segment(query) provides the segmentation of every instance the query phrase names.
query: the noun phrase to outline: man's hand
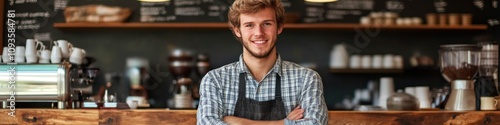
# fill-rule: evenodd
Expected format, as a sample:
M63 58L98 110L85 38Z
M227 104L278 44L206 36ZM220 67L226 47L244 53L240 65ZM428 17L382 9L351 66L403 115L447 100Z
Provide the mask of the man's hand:
M287 117L288 120L299 120L303 118L304 117L303 112L304 114L304 109L301 108L300 105L298 106L291 111L290 113Z

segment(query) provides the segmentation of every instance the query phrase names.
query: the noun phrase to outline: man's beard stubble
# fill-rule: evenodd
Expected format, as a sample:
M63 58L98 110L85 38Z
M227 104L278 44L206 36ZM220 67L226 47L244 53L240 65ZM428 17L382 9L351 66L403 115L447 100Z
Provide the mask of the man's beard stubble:
M260 55L257 53L252 51L247 45L243 43L243 39L240 37L238 37L238 39L240 42L244 47L253 57L258 58L265 58L269 56L272 50L276 45L276 41L272 47L270 49L265 52L263 52L265 53ZM241 34L240 36L242 36Z

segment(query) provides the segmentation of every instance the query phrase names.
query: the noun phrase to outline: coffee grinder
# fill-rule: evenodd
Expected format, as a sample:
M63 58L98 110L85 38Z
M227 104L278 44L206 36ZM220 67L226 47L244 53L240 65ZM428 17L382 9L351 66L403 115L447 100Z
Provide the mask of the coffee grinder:
M476 99L474 87L474 78L478 72L480 63L481 48L474 44L451 44L449 45L444 45L440 46L439 53L440 57L439 59L440 63L440 67L441 73L446 80L451 83L451 93L448 98L445 108L445 110L462 111L470 111L476 109Z
M497 89L495 79L494 79L496 74L498 70L498 46L496 43L492 42L481 42L478 44L481 49L481 58L480 62L479 75L476 79L475 85L476 89L476 110L480 110L481 103L480 98L481 97L495 97L499 95Z
M185 50L181 49L176 49L172 51L172 52L168 57L169 65L169 69L170 71L174 76L175 77L172 83L173 85L173 94L174 106L170 108L178 108L176 109L185 108L193 108L192 104L193 100L192 93L192 84L193 82L191 78L190 79L190 74L193 66L192 63L193 57L190 51Z

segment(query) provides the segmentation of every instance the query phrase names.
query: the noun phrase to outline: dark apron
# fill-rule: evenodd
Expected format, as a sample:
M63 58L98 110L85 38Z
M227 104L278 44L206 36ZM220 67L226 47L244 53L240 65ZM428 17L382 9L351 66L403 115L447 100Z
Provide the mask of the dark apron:
M277 75L275 93L275 100L271 100L265 101L260 102L256 100L246 98L245 96L246 92L246 86L245 73L240 73L239 78L240 78L239 83L238 99L236 105L234 113L234 117L235 116L242 118L245 118L253 120L280 120L286 118L284 103L283 103L281 95L281 80L279 75Z

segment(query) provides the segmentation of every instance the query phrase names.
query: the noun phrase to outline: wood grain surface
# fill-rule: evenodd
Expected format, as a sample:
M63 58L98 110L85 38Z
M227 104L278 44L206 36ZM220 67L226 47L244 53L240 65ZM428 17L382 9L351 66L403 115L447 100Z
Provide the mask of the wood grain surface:
M88 125L159 125L196 125L196 110L177 110L155 109L123 110L117 110L109 109L101 110L91 109L87 110L75 109L68 109L64 110L54 109L16 109L16 117L12 117L7 114L11 111L7 109L0 109L0 124L65 124ZM500 111L471 111L467 112L447 111L374 111L370 112L350 111L329 111L329 117L328 124L331 125L500 125Z
M0 112L0 125L9 124L48 124L77 124L81 125L92 124L97 124L99 119L99 110L71 110L49 109L15 109L15 118L8 115L11 110L1 109Z

